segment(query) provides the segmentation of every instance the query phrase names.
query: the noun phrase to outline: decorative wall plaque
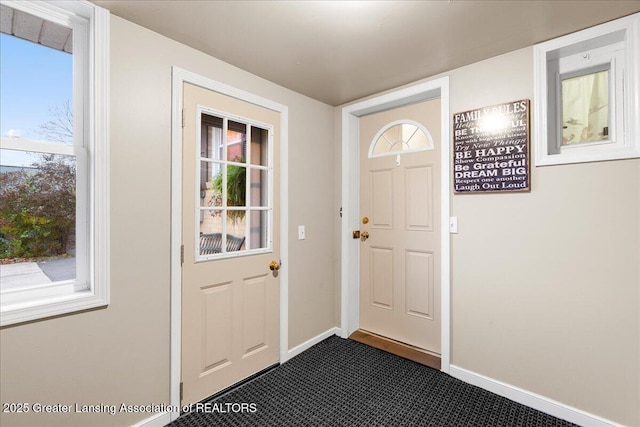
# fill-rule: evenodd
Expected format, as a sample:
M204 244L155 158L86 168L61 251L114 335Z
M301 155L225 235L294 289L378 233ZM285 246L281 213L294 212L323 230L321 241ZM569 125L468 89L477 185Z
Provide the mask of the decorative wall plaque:
M454 114L453 119L454 151L454 192L459 193L496 192L523 192L530 191L530 149L529 132L530 104L529 100L520 100Z

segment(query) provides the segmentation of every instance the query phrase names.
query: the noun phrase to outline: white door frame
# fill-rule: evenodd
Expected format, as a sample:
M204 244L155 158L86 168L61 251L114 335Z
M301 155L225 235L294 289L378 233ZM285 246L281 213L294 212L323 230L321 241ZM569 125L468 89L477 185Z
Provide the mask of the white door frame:
M448 373L450 365L450 237L449 233L450 199L450 155L449 88L449 76L440 78L397 90L346 106L342 110L342 205L343 213L341 235L341 335L344 339L359 328L359 292L360 276L359 272L360 250L360 239L352 239L352 231L360 228L359 196L359 117L369 114L438 97L441 98L441 257L441 371Z
M280 206L280 250L281 268L279 272L280 288L280 337L279 360L281 364L287 360L288 352L288 107L253 94L173 66L172 71L172 131L171 154L171 250L170 307L171 311L170 324L170 401L172 406L180 408L181 354L181 290L182 284L181 271L182 213L182 125L183 83L188 83L275 111L280 113ZM171 411L172 421L179 416L179 412Z

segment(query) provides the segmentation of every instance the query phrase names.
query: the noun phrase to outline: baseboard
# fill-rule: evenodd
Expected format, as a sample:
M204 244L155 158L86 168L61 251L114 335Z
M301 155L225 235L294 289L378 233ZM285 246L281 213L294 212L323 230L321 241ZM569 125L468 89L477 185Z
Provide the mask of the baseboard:
M470 371L451 364L449 374L452 376L465 382L479 387L514 401L551 415L579 425L585 427L624 427L619 424L545 397Z
M303 352L311 347L316 344L331 336L336 335L341 336L341 329L338 327L334 327L320 334L297 346L293 348L288 351L286 356L286 360L281 360L281 364Z
M172 421L171 412L163 412L154 415L141 421L137 423L132 425L131 427L164 427Z

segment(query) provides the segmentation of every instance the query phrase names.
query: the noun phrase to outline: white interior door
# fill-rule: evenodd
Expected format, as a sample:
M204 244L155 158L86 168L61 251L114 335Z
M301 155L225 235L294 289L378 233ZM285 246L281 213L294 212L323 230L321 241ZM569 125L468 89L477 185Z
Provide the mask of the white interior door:
M190 84L185 83L183 95L182 235L184 256L182 265L181 376L183 387L182 405L197 402L279 361L279 245L279 178L278 169L279 113L268 109Z
M360 117L360 205L362 242L360 248L360 329L439 354L441 350L440 257L441 237L440 222L440 98ZM426 141L419 134L426 129ZM378 140L378 145L372 148L372 142Z

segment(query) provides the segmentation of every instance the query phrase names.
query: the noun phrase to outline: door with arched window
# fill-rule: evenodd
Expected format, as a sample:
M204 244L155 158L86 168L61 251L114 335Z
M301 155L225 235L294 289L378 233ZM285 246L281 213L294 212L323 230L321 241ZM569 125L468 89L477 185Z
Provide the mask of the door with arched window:
M361 216L360 287L360 329L439 355L440 351L440 163L440 99L435 99L366 116L360 118L360 212Z

